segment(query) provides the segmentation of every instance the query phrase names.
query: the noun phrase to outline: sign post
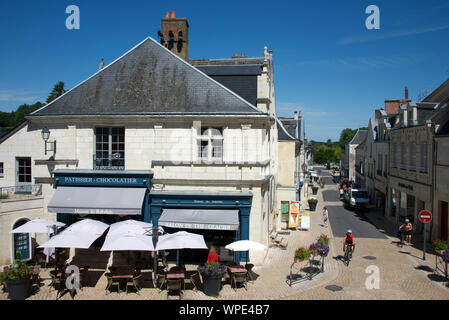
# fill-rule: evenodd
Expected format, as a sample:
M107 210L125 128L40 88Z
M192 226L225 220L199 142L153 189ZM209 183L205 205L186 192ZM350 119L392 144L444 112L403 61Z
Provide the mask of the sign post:
M424 236L423 255L423 260L426 260L426 255L425 257L426 251L426 227L428 223L432 221L432 215L430 211L422 210L424 211L420 211L419 215L419 219L424 225L424 233L423 231Z

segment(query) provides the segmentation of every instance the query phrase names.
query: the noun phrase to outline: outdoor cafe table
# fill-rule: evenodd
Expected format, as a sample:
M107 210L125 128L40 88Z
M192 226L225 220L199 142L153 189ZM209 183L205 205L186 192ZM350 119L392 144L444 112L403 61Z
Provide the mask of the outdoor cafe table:
M247 269L243 267L239 266L227 266L228 271L231 273L247 273Z

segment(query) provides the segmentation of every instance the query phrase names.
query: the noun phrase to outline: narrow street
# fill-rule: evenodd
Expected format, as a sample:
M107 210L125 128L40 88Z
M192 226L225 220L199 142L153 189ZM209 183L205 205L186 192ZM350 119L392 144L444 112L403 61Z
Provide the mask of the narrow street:
M426 261L422 261L422 251L410 246L398 247L397 238L376 227L370 220L370 216L376 213L369 210L362 213L351 211L345 208L339 199L337 184L333 183L329 172L323 171L323 175L328 176L325 189L321 192L325 204L318 209L321 210L323 206L328 206L330 224L329 233L333 235L332 241L333 251L327 259L338 263L338 275L331 280L311 289L289 297L289 299L400 299L404 300L417 299L449 299L449 289L443 276L434 274L435 255L428 255ZM343 238L347 229L352 229L355 238L356 246L353 259L347 268L341 260L343 246ZM367 278L373 275L373 270L378 270L379 278L379 289L366 287ZM372 285L374 282L367 281Z

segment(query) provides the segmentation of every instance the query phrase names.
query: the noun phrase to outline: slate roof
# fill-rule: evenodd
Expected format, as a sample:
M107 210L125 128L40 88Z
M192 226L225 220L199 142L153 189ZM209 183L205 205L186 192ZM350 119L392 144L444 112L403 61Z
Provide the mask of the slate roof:
M206 65L194 66L203 72L247 101L251 104L257 106L257 84L258 86L257 76L262 74L263 65L259 64L241 64L237 65Z
M296 135L295 131L297 127L296 124L296 120L292 119L277 119L278 123L278 140L287 141L291 141L300 140L295 138L297 136Z
M359 144L365 141L366 137L368 131L365 129L358 129L358 130L353 138L349 143L350 144Z
M29 115L29 118L45 116L94 115L135 115L168 114L219 114L266 115L262 111L233 92L183 60L179 58L152 38L149 37L122 56L80 84L49 104Z

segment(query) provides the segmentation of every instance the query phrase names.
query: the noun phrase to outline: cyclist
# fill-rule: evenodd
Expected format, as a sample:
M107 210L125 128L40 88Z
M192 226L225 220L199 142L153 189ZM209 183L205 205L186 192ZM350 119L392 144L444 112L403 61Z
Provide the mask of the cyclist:
M405 236L406 244L409 245L410 245L411 241L411 235L413 228L412 224L411 224L409 219L406 219L404 224L400 226L400 228L399 229L403 231ZM404 228L405 230L405 231L403 230Z
M351 247L351 254L353 254L354 250L355 243L354 242L354 237L352 233L352 230L348 229L345 235L344 239L344 243L343 252L346 253L347 247L349 244Z

